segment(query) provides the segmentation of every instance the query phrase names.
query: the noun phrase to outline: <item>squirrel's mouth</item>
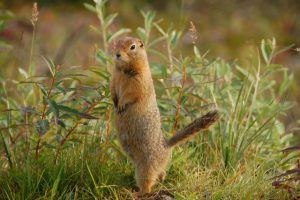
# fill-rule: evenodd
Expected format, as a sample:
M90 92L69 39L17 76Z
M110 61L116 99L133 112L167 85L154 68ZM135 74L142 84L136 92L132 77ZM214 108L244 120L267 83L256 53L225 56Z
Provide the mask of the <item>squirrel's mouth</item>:
M123 69L126 69L128 65L128 63L122 59L115 59L115 65L117 69L118 67L119 71L121 68L121 72Z
M127 55L119 54L117 54L119 53L115 54L115 60L116 64L121 65L126 65L129 61L128 56Z

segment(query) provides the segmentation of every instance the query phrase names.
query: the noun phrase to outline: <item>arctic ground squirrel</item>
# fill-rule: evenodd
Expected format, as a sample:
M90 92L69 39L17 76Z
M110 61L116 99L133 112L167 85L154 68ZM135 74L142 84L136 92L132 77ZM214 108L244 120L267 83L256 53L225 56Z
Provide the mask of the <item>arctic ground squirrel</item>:
M161 122L160 113L157 104L155 91L144 43L139 39L130 37L126 37L116 42L115 53L115 67L111 78L110 89L112 98L115 108L115 125L119 141L123 149L132 161L135 168L135 177L139 192L135 195L143 195L151 192L151 188L157 181L165 179L167 165L170 159L172 147L184 142L195 135L201 130L207 130L212 124L218 120L219 116L217 111L208 112L207 114L195 120L190 124L181 130L174 136L167 140L163 135L161 128Z

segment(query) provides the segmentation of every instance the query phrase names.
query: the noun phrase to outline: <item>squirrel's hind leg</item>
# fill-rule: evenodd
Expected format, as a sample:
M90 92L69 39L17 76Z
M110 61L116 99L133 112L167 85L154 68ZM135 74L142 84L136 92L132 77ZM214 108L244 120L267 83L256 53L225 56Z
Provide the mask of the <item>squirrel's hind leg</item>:
M167 172L163 171L159 174L158 179L160 182L164 181L166 174L166 173Z
M158 177L158 173L150 167L148 166L138 166L136 169L136 181L140 191L139 190L139 195L143 195L151 192L152 187L155 183Z

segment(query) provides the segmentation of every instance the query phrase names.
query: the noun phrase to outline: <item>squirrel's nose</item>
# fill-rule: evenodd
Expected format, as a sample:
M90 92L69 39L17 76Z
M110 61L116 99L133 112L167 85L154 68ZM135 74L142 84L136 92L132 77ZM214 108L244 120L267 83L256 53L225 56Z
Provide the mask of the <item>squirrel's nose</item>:
M120 53L116 53L116 58L120 58L121 56L121 54Z

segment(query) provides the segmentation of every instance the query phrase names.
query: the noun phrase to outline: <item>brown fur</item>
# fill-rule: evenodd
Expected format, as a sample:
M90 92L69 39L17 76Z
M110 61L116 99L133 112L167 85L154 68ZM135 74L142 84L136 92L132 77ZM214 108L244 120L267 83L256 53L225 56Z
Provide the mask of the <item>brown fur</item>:
M139 39L127 37L118 41L116 48L116 56L115 61L116 65L112 76L110 88L112 97L116 110L115 123L119 140L123 149L134 163L135 167L135 175L137 184L140 190L140 194L150 193L152 187L158 179L163 180L166 173L165 171L170 158L172 146L176 145L196 134L200 130L206 129L219 118L217 111L209 113L201 118L197 119L192 123L181 131L174 137L167 141L164 137L161 130L161 124L160 115L156 100L156 96L147 57L143 43ZM133 50L131 46L135 45Z

